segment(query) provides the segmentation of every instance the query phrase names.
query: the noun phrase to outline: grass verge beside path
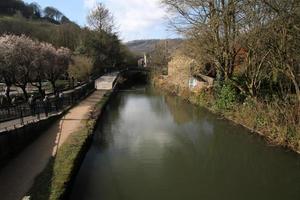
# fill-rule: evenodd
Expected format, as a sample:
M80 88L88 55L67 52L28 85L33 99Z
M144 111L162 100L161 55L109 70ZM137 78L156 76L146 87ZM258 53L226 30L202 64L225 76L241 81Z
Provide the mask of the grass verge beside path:
M30 200L54 200L63 199L67 194L69 192L70 186L75 176L78 171L86 153L88 149L92 138L92 134L96 126L98 120L112 92L107 92L96 105L93 110L88 120L80 121L85 124L82 129L77 132L70 135L66 142L60 147L55 157L52 157L49 161L46 168L44 170L35 180L34 184L27 195L30 196Z

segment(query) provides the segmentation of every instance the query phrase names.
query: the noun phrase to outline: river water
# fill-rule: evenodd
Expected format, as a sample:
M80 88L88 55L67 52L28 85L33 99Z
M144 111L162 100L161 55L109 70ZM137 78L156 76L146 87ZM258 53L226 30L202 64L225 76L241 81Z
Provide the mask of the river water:
M86 157L74 184L70 198L76 200L206 200L300 200L300 156L277 147L271 147L258 136L251 134L247 130L205 110L186 103L176 97L160 94L151 88L140 88L135 91L126 91L120 92L112 98L104 114L102 122L95 134L93 143Z

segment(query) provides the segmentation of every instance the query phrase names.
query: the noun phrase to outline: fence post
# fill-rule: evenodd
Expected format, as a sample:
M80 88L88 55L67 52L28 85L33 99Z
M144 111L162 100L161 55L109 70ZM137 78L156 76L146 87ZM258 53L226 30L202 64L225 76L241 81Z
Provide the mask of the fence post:
M24 125L23 110L23 107L21 105L20 109L21 119L21 125Z
M40 119L41 105L40 103L37 103L37 116L38 122Z
M75 88L63 95L61 99L54 98L49 99L45 103L43 99L41 99L35 103L34 108L29 104L25 102L21 104L15 104L1 108L0 113L0 118L2 121L9 120L16 120L23 125L27 123L25 122L27 116L31 116L35 119L40 120L45 114L46 116L56 109L56 111L62 110L66 107L70 106L81 101L95 89L95 81L91 81L81 85L80 87Z

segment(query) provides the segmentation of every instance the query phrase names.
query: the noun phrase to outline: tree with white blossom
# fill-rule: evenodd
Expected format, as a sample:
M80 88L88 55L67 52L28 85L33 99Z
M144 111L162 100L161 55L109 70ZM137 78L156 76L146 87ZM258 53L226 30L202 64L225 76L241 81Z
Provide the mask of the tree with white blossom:
M0 38L0 73L2 81L6 84L5 95L9 102L11 102L10 93L11 88L14 82L13 76L14 74L14 63L12 57L11 59L11 54L13 50L13 45L12 45L14 38L13 36L5 35L1 37Z
M29 38L23 35L21 36L11 36L15 38L12 44L13 46L13 50L11 53L11 57L13 61L15 66L14 69L14 85L18 87L22 90L25 99L28 99L28 94L26 89L28 84L30 83L30 75L31 73L34 69L34 64L35 56L39 53L35 51L39 49L37 49L37 43Z
M46 79L51 83L54 92L57 92L56 81L65 75L66 75L71 57L71 53L69 49L62 47L57 49L52 45L48 43L40 43L29 38L24 35L19 36L11 35L4 35L0 37L0 75L2 80L6 85L5 95L10 102L10 88L14 85L22 89L25 99L28 99L28 93L26 89L29 83L38 88L39 92L43 97L44 93L42 88L42 84Z
M46 78L45 73L47 68L51 67L53 65L52 64L51 60L55 60L55 49L51 44L45 43L38 43L36 49L36 53L34 59L33 70L31 74L30 75L30 79L31 85L32 85L37 88L41 96L44 97L45 93L43 89L43 83Z
M55 48L51 47L51 45L48 45L45 50L49 52L48 57L47 55L46 61L48 65L45 69L45 78L51 83L54 93L58 92L57 91L56 82L61 77L67 73L68 68L71 57L71 53L69 49L62 47L56 50Z

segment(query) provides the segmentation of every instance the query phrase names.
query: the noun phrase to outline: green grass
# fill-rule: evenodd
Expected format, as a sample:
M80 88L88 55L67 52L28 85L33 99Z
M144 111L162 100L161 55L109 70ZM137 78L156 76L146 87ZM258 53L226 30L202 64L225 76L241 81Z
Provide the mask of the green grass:
M87 152L92 134L97 122L97 118L100 116L102 109L108 100L111 93L107 93L95 107L93 115L88 121L80 122L85 124L84 128L75 133L71 135L68 139L60 148L57 153L56 157L52 157L49 161L46 168L44 170L35 180L34 184L27 195L30 196L30 200L52 200L63 199L67 193L69 189L71 183L77 172L78 171L85 154Z

